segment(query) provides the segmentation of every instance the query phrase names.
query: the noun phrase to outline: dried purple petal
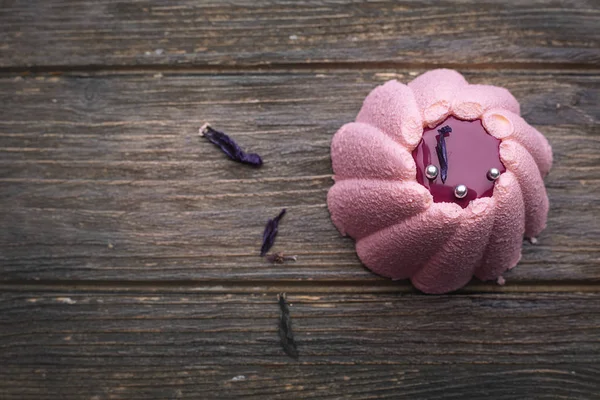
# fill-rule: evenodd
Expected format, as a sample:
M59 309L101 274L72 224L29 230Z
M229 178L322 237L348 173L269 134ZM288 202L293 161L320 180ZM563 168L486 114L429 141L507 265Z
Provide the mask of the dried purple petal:
M280 315L279 334L282 347L285 353L292 358L297 359L299 355L294 337L292 330L291 318L289 310L284 293L280 293L278 296L278 300L281 312Z
M439 140L436 146L436 151L438 159L440 166L440 172L442 183L445 183L446 179L447 179L448 167L447 149L446 148L445 135L452 132L452 128L447 125L438 130L439 134Z
M281 218L285 215L286 211L287 210L283 209L278 216L272 219L269 219L265 227L263 235L263 239L260 256L265 256L269 250L270 250L274 243L276 236L278 232L278 225Z
M297 261L297 256L288 256L283 253L279 252L279 253L268 254L267 256L267 260L272 263L281 264L285 263L287 261Z
M261 157L257 154L244 152L234 140L226 134L212 128L209 124L205 124L200 130L200 135L208 139L212 143L216 145L231 159L239 162L251 165L259 168L263 163Z

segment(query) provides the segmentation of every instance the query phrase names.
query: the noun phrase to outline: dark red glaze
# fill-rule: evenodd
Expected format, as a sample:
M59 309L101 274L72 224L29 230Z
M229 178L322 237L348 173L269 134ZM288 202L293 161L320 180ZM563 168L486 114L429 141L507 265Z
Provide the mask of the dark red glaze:
M491 197L493 193L494 183L487 178L487 173L491 167L498 168L502 174L506 169L500 160L499 151L500 141L487 133L480 120L466 121L451 116L434 128L424 130L423 138L413 153L417 169L417 181L427 188L432 194L434 202L455 202L463 208L467 207L470 201L483 197ZM438 130L447 125L451 127L452 132L446 134L445 138L447 151L448 165L447 180L442 184L440 165L436 151L439 134ZM430 181L425 175L425 167L430 164L435 165L440 171L436 179ZM454 196L454 187L462 183L468 187L468 193L465 198L459 199Z

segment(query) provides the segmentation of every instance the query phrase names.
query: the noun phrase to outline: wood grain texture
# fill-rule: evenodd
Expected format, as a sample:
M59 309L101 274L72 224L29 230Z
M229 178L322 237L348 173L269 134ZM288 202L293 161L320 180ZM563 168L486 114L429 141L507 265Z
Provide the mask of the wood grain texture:
M290 71L236 74L132 74L3 76L0 80L0 101L5 104L0 121L0 218L7 228L0 232L0 279L152 280L349 281L380 280L360 265L351 239L341 237L331 223L324 199L332 183L329 150L331 136L340 126L354 118L366 94L378 84L395 77L407 82L420 71ZM547 181L551 204L548 227L537 246L525 244L522 264L506 276L509 282L596 282L600 277L599 171L600 131L598 126L600 81L594 73L464 72L471 82L495 84L509 88L521 102L525 118L547 135L554 148L555 165ZM216 147L197 137L198 128L207 120L236 138L242 146L263 156L266 165L258 170L229 161ZM274 249L299 256L296 263L272 266L258 256L264 223L283 207L287 208Z
M81 0L4 0L0 9L0 328L0 400L85 399L197 399L201 398L304 399L598 399L600 388L600 178L600 8L597 0L443 0L387 1L323 0L305 1ZM526 243L521 265L506 275L508 285L473 283L454 295L425 296L406 283L377 278L358 263L352 240L340 236L331 223L324 200L331 183L330 139L339 126L353 119L368 91L393 77L405 82L435 66L456 67L472 82L505 86L519 99L524 117L550 139L556 163L546 181L551 203L548 227L536 247ZM235 164L196 134L206 120L235 137L244 148L262 154L266 164L259 170ZM257 257L265 221L287 208L274 249L299 256L297 263L270 265ZM279 337L277 293L286 291L300 360L290 359L282 350Z
M196 1L192 0L117 2L109 0L35 0L7 0L0 11L0 67L36 66L66 68L77 66L126 65L254 65L383 63L488 66L534 66L545 68L553 64L596 67L600 61L600 10L596 0L538 0L525 2L516 0L457 1L453 0L389 1L366 2L350 0L330 1L268 1L240 0L223 2L216 0Z
M0 374L6 383L2 388L6 400L35 400L49 397L65 399L124 399L128 400L229 398L270 399L457 399L487 400L491 398L500 400L539 399L596 399L598 370L596 366L566 363L559 365L450 365L308 365L298 364L279 366L234 365L205 367L196 362L178 367L154 365L136 368L131 366L86 367L50 365L30 366L11 366L8 373Z
M300 358L296 361L283 354L277 333L279 307L275 293L238 294L167 293L142 289L127 293L112 290L92 292L56 289L49 291L8 290L0 294L0 385L4 399L75 398L120 399L196 398L226 398L248 395L258 398L416 398L473 399L562 398L595 399L600 389L600 370L596 364L600 354L598 334L600 327L599 294L495 294L434 296L386 294L288 294Z

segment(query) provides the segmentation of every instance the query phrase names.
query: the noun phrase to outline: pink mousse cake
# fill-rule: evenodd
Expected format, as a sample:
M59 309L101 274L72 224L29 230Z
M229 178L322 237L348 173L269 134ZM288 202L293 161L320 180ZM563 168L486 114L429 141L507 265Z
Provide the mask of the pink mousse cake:
M520 261L523 236L533 239L545 228L549 204L543 180L552 165L552 150L545 137L520 117L520 105L507 89L486 85L470 85L457 71L441 69L427 72L406 85L394 80L376 88L367 96L355 122L344 125L332 138L331 153L335 183L328 193L328 205L333 222L340 232L355 239L358 257L373 272L394 279L410 279L415 287L426 293L443 293L462 288L475 275L478 279L504 281L502 274Z

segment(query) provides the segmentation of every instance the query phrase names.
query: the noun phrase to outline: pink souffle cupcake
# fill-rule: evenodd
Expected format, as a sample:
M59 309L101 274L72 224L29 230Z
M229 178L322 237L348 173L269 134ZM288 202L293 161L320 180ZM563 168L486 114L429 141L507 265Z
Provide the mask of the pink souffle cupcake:
M457 71L441 69L427 72L406 85L394 80L376 88L367 96L355 122L344 125L333 137L331 152L335 183L327 195L332 220L340 232L355 239L358 256L367 267L377 274L394 279L410 279L417 288L426 293L443 293L462 288L474 276L482 280L503 281L502 274L520 261L523 236L534 239L545 227L549 204L543 180L552 165L552 150L545 137L520 117L520 105L507 89L486 85L470 85Z

